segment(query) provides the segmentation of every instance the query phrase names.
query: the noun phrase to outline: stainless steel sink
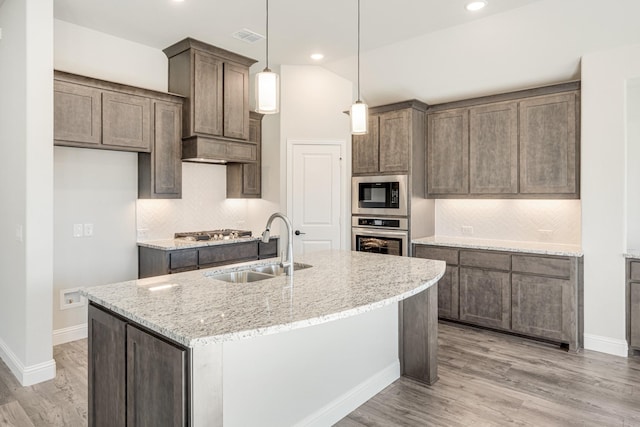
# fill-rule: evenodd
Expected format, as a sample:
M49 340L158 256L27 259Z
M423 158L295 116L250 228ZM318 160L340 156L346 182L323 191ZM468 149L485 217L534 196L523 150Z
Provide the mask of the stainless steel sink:
M279 276L285 274L285 269L278 263L272 264L262 265L255 267L251 268L251 271L269 274L275 276ZM300 263L294 263L294 271L305 269L311 267L311 265Z
M227 272L209 275L207 277L214 279L232 283L248 283L263 280L280 276L285 274L285 269L278 263L277 263L254 266L248 266L244 269L236 271ZM309 268L311 265L300 263L294 263L294 271Z
M232 283L246 283L258 281L275 277L272 275L249 270L242 270L240 271L236 271L224 273L217 274L209 276L211 278Z

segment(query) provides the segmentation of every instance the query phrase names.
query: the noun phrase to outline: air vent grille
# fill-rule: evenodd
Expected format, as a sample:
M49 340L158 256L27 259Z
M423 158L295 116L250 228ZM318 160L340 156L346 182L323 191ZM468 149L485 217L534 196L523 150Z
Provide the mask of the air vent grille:
M254 43L260 40L265 38L263 35L259 34L247 29L243 29L233 33L233 37L240 40L244 41L248 43Z

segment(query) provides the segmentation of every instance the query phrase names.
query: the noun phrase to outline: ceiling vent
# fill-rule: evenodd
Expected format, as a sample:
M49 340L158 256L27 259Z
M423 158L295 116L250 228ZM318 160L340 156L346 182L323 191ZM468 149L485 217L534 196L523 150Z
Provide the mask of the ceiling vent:
M242 30L235 32L233 35L234 38L244 41L248 43L254 43L260 40L265 38L264 36L247 29L242 29Z

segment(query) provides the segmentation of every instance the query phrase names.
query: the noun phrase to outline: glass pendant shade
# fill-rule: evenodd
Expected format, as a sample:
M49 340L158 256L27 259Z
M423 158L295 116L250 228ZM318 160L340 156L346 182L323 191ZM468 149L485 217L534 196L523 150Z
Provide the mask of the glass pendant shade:
M366 134L368 131L368 105L359 100L352 104L350 111L351 125L351 133L356 135L361 134Z
M256 112L264 114L274 114L279 112L279 75L267 69L266 69L261 72L256 74Z

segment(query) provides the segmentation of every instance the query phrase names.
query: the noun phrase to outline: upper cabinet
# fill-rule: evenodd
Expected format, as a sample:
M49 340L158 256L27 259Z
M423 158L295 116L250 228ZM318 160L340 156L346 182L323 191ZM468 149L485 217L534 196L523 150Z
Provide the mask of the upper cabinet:
M182 111L183 97L134 87L58 71L54 72L54 145L138 152L138 198L181 198L181 159Z
M255 145L243 147L243 144L249 145L249 68L255 60L221 49L193 39L187 38L165 49L165 53L169 59L169 91L186 97L183 121L183 160L203 161L252 162L257 160L257 152Z
M371 108L369 112L369 132L364 135L353 135L352 140L352 175L391 174L407 174L411 172L413 159L420 158L421 164L424 154L424 125L426 104L415 100L406 102ZM418 153L422 153L421 157Z
M427 196L433 198L579 198L579 81L565 84L439 105L432 108L428 116L427 167Z
M257 149L257 161L254 163L233 163L227 165L227 198L259 198L262 196L261 175L262 166L261 161L262 123L263 114L251 111L250 116L249 141L256 143Z

